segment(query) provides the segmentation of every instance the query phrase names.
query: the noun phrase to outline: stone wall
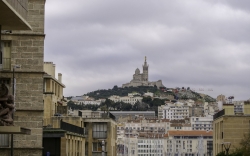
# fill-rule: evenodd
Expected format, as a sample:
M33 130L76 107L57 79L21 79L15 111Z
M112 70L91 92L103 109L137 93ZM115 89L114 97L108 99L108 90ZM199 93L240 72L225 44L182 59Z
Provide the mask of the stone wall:
M16 85L16 94L15 98L16 110L14 117L14 122L15 126L19 126L31 129L31 135L14 135L14 155L27 156L42 156L42 138L43 132L42 128L43 112L43 76L44 48L44 10L45 0L29 0L28 4L28 8L27 21L31 26L33 30L25 31L13 31L9 34L2 34L2 40L11 42L11 68L15 65L21 65L21 69L15 69ZM11 82L13 82L12 75L12 69L9 71L0 71L0 78L11 78ZM0 148L1 155L9 155L10 150L9 148L5 149ZM11 86L11 90L13 89Z

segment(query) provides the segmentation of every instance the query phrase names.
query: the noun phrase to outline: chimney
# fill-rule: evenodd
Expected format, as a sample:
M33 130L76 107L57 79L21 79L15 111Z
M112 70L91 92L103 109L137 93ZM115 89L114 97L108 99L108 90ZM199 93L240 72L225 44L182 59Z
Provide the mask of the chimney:
M60 73L58 73L58 80L61 84L62 82L62 74Z

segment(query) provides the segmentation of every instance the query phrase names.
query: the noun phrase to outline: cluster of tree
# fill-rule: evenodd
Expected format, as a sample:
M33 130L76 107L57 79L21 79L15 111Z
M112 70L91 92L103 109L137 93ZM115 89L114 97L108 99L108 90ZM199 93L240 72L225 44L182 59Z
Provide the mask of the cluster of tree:
M243 139L242 139L238 148L235 148L237 149L233 151L228 153L228 155L227 154L225 151L219 153L215 156L248 156L250 155L250 132L249 130L248 134L244 135Z
M96 99L104 98L108 98L113 95L123 96L127 96L128 94L129 93L136 92L142 95L147 92L151 92L154 93L158 91L157 87L155 85L154 87L150 86L143 86L133 87L129 87L121 88L115 85L112 89L104 90L106 89L101 90L97 90L92 92L87 93L86 95L92 97Z
M169 91L165 88L158 89L155 85L154 87L150 86L146 86L130 87L121 88L115 85L112 89L105 90L105 89L101 90L97 90L86 94L85 95L92 97L96 99L100 99L101 98L106 99L106 102L100 104L100 106L96 105L75 105L74 102L70 101L67 105L73 109L87 109L95 111L99 108L102 110L112 110L131 111L129 110L136 111L144 111L148 110L157 112L158 110L158 106L163 105L164 105L166 99L164 100L156 98L152 99L151 97L143 97L142 102L137 102L136 104L132 105L127 103L121 102L114 102L108 99L109 97L113 95L122 96L127 96L129 92L130 93L136 92L142 95L147 92L149 92L154 93L156 97L166 97L169 95L173 95L176 100L181 99L185 100L190 99L194 100L195 101L200 101L213 102L215 99L207 95L203 98L199 93L193 91L188 87L186 90L183 86L178 92L172 92L170 88Z
M81 110L91 110L95 111L99 108L103 111L117 110L118 111L155 111L157 116L158 110L158 106L164 105L165 101L165 100L160 99L156 98L152 99L151 97L143 97L142 102L137 102L133 105L128 103L120 102L114 102L111 100L107 98L106 98L105 102L104 102L99 105L89 105L91 104L83 105L85 104L80 105L76 105L73 101L69 101L68 104L69 107L74 110L78 109Z
M137 102L133 105L128 103L120 102L114 102L108 99L106 99L106 101L100 105L100 109L103 110L109 110L126 111L145 111L149 110L150 106L146 103L142 102Z
M73 101L69 101L67 104L68 107L74 110L90 110L95 111L100 107L98 105L94 105L90 104L84 105L85 104L79 105L75 104Z
M210 96L209 95L205 95L204 99L206 103L207 102L215 102L216 100Z
M108 98L113 95L122 96L127 96L128 94L129 93L136 92L142 95L147 92L149 92L154 93L154 94L156 97L172 95L176 99L180 99L184 100L191 99L195 101L198 100L203 99L203 97L198 93L191 90L188 86L186 90L184 87L178 89L180 90L177 92L168 91L168 89L164 87L163 91L162 88L158 89L155 85L154 87L150 86L127 87L123 88L119 87L116 85L111 89L109 89L105 90L105 89L93 91L86 94L85 95L92 97L96 99L104 98L104 99ZM213 102L216 100L211 97L207 95L204 97L204 101L209 102Z

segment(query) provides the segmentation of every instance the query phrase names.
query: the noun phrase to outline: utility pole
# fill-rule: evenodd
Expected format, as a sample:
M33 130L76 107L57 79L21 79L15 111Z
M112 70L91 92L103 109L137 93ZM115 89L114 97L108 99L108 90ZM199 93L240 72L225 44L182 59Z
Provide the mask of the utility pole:
M14 109L12 113L12 118L14 123L14 119L15 105L15 95L16 83L15 72L15 68L20 68L20 66L18 65L14 65L13 68L13 74L12 72L13 75L12 80L13 78L12 86L12 90L14 101L13 105L14 103ZM11 156L13 156L13 154L14 148L13 150L14 143L12 142L14 142L13 138L14 138L13 134L11 134Z

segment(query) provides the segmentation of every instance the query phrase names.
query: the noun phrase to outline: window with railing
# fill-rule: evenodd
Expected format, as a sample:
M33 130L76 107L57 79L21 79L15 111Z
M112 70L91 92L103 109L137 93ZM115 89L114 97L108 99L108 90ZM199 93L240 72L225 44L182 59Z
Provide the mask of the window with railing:
M93 142L92 151L95 152L102 152L102 142L100 141L98 142ZM104 146L104 151L106 151L106 146Z
M3 42L1 43L0 56L0 70L11 70L11 53L10 42Z

